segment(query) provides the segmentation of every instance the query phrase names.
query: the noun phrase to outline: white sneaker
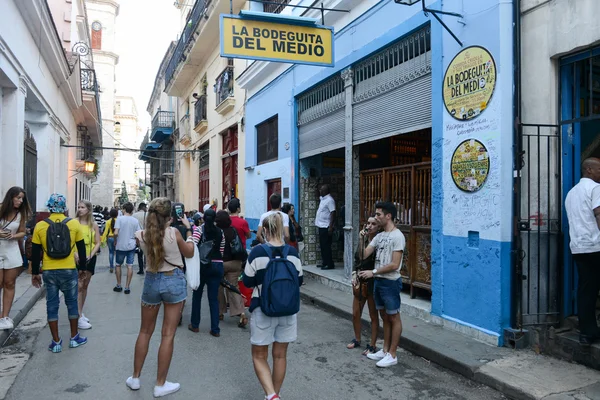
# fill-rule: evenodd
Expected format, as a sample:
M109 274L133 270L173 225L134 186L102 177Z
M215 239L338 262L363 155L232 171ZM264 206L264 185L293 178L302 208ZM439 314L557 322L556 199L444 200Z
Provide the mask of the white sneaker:
M83 317L80 317L78 320L78 328L84 330L91 329L92 327L92 325L88 322L83 319Z
M383 360L387 354L387 353L382 350L384 349L380 349L379 351L375 353L371 353L367 354L367 358L377 361Z
M4 330L13 329L14 327L14 322L8 317L3 317L5 318L0 318L0 330Z
M392 355L388 353L387 353L384 358L377 362L376 365L378 367L384 368L396 365L398 362L397 357L390 356Z
M154 389L154 397L161 397L177 392L180 388L180 384L167 381L165 381L164 385L160 386L155 386Z
M82 312L80 319L82 319L89 323L90 321Z
M127 387L128 387L132 390L139 390L141 385L140 384L140 379L138 378L133 378L132 376L128 378L127 377L126 383Z

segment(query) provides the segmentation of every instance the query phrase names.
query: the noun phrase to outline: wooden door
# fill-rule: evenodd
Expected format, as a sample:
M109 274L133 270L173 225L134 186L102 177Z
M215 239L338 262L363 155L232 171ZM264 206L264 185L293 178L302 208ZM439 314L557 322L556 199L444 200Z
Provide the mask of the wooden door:
M199 205L198 209L203 211L203 206L210 203L209 190L209 167L202 167L199 172Z
M272 180L267 182L267 197L266 201L267 205L267 211L271 210L271 207L269 201L270 196L274 193L278 193L281 194L281 179L275 179L277 180Z
M29 202L33 212L36 212L37 196L36 197L37 187L37 148L35 140L30 131L29 126L25 124L24 158L24 183L23 187L26 192Z

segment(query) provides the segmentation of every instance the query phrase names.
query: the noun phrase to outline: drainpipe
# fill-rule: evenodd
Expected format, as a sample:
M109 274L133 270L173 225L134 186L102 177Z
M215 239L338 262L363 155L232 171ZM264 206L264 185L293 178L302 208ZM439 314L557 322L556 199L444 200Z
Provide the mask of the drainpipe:
M511 287L512 296L511 319L511 327L520 329L522 325L521 317L522 313L521 306L522 308L522 259L521 254L519 222L521 210L521 158L522 148L520 131L521 117L521 17L520 9L521 7L521 0L513 0L513 49L514 65L513 70L514 74L513 79L514 84L513 97L513 113L514 117L513 146L513 170L515 171L513 182L513 231L512 254L512 269L511 274L512 278Z

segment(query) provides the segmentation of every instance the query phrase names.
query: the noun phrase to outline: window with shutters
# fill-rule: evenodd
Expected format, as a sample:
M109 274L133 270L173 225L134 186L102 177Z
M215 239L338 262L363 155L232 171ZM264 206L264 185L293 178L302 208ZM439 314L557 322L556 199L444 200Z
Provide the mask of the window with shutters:
M278 160L278 115L275 116L256 126L257 132L257 164L262 164L273 161Z

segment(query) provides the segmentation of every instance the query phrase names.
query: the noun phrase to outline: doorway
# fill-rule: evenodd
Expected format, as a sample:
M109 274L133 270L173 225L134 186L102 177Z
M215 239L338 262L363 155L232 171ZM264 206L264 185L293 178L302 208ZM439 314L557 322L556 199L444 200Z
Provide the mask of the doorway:
M267 181L267 200L266 198L267 206L267 211L269 211L272 209L270 204L269 199L272 194L277 193L282 194L281 185L281 179L274 179L276 180L271 180Z
M27 123L25 123L24 157L24 164L23 168L24 172L24 183L23 187L27 194L28 199L33 212L36 213L37 195L36 197L37 187L37 146L34 138Z

